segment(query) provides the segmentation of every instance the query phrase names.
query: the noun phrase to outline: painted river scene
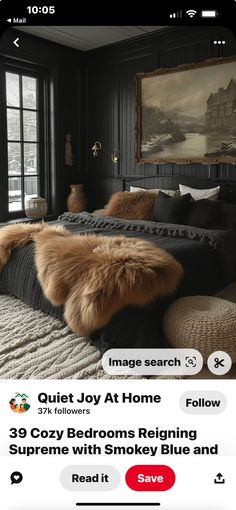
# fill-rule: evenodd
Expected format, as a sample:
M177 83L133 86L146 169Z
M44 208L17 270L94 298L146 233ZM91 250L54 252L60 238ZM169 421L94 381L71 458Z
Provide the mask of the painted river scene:
M141 93L142 101L142 142L141 147L142 159L155 160L155 158L168 159L215 157L222 157L227 156L236 157L236 62L229 62L216 65L212 65L184 71L178 71L167 74L143 77Z

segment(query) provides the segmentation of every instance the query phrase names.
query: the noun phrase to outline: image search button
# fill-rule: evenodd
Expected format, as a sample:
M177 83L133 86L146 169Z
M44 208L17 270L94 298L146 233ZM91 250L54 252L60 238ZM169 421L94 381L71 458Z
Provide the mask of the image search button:
M166 375L181 375L195 375L200 372L203 366L203 358L200 352L195 349L170 349L167 348L163 349L110 349L105 352L102 358L102 363L104 371L110 375Z
M128 470L126 474L126 482L129 488L135 491L167 491L174 485L175 481L175 474L173 470L169 467L165 465L135 465Z

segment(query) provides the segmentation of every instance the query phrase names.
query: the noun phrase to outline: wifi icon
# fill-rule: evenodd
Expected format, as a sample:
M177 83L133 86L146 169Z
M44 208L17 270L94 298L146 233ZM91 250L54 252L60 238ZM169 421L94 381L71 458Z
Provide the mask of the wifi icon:
M193 10L190 10L186 11L186 13L190 18L194 17L197 13L197 11Z

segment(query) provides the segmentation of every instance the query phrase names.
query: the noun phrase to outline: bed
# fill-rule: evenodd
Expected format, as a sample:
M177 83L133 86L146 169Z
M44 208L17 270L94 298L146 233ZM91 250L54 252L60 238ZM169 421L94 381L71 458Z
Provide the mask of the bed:
M171 302L181 296L203 294L214 294L236 278L236 236L234 231L226 229L209 230L191 227L186 225L170 224L150 221L128 220L84 212L79 214L63 213L53 225L58 224L63 225L71 232L79 235L91 233L108 236L124 235L128 237L140 237L152 241L160 247L172 254L184 266L184 276L177 292L167 299L156 300L150 305L142 308L128 307L113 316L110 322L101 330L92 332L91 341L103 352L110 347L126 348L130 347L139 348L164 347L166 343L162 330L162 318L165 311ZM0 276L0 292L15 296L34 308L52 315L56 318L63 320L63 307L52 307L43 295L42 291L37 279L34 263L34 244L30 243L14 252L10 260L3 270Z

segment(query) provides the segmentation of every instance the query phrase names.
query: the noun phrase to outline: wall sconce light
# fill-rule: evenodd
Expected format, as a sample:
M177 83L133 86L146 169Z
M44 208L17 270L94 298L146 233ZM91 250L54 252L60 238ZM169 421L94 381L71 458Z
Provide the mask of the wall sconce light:
M95 157L99 156L98 155L98 153L102 148L101 143L98 141L96 141L93 146L91 150L92 150L94 158Z
M118 164L120 158L119 151L118 149L114 149L112 153L111 154L111 158L114 164Z

